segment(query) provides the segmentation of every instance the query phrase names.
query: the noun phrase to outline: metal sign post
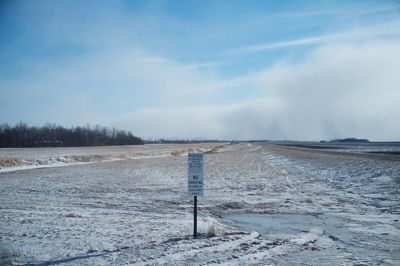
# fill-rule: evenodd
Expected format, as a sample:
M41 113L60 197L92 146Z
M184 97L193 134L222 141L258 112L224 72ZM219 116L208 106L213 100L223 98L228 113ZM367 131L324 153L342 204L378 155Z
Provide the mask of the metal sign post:
M194 226L193 237L197 239L197 196L203 196L204 193L203 188L204 185L203 180L204 175L203 154L201 153L189 153L188 156L188 196L194 196Z
M197 196L194 196L194 226L193 237L196 238L197 238Z

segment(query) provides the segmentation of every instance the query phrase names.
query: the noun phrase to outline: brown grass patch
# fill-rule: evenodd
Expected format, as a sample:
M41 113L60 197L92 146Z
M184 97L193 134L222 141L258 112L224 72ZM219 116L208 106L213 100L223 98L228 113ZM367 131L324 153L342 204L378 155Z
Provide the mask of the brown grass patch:
M23 164L23 161L19 159L14 158L12 159L0 159L0 166L4 167L8 167L19 166Z

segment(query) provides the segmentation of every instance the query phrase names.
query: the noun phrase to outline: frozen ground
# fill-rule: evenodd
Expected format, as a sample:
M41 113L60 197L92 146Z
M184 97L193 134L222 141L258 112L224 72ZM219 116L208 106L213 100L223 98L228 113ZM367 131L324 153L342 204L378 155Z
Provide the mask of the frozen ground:
M108 146L76 148L77 147L59 148L6 148L0 149L0 172L10 172L18 170L64 166L78 164L83 164L99 162L106 162L131 159L140 159L164 157L174 155L184 155L188 150L195 149L199 151L205 152L209 151L213 148L219 146L214 144L205 144L201 145L157 145L135 146Z
M199 230L202 234L200 239L192 240L192 201L186 195L186 151L197 146L173 145L154 145L130 147L55 149L18 149L0 150L1 160L31 161L68 156L109 156L119 160L87 159L85 163L16 171L0 173L0 262L27 265L172 265L218 265L400 265L400 161L394 157L354 154L269 145L228 145L221 147L201 144L201 149L208 152L205 156L205 197L199 200Z

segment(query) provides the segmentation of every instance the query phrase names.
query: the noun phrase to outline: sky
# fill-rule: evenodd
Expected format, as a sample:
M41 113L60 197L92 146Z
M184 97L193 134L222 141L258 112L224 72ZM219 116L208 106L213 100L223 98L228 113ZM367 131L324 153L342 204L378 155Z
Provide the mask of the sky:
M366 138L376 141L400 141L400 1L333 1L258 1L254 0L244 1L189 1L185 0L165 1L77 1L71 0L49 1L15 1L1 0L0 5L0 123L16 124L19 120L38 127L49 122L69 127L90 124L126 129L145 139L162 138L308 140L325 140L348 137Z

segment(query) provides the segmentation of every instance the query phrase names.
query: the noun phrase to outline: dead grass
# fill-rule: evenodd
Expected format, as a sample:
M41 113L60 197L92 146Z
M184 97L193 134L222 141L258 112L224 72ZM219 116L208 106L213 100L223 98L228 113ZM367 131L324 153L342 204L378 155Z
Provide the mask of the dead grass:
M171 155L176 156L180 156L188 153L195 152L201 152L206 154L210 154L214 153L218 151L218 149L225 147L227 145L223 145L205 144L187 144L187 148L185 149L176 150L171 152Z
M217 236L217 230L215 226L211 224L211 225L208 226L206 234L207 237L213 237Z
M198 232L201 237L210 238L218 236L218 230L216 226L210 223L204 223L206 224L199 225Z
M171 152L171 155L175 156L179 156L182 155L188 151L189 150L179 150Z
M71 156L73 160L73 161L78 162L91 162L106 159L105 156L99 155L73 155Z
M23 164L23 161L19 159L14 158L12 159L0 159L0 166L4 167L8 167L19 166Z

